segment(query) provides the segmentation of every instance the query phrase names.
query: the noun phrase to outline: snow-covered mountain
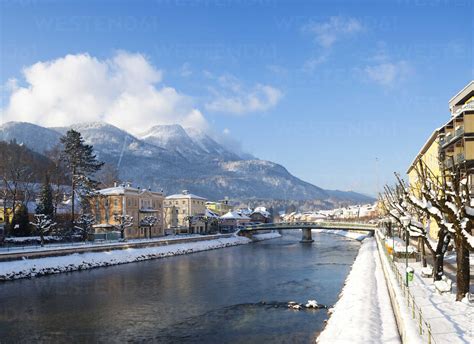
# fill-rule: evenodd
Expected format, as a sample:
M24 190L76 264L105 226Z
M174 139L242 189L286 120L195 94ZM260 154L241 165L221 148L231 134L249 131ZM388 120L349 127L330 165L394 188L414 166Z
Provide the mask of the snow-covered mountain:
M179 154L191 162L204 160L232 160L241 159L238 155L228 150L203 132L193 129L185 129L179 125L157 125L137 137L139 137L146 142L173 152Z
M14 139L19 143L23 143L35 151L42 153L59 143L59 139L70 127L82 133L86 142L93 145L99 159L118 167L121 179L131 181L138 186L162 189L169 194L186 189L210 199L218 199L228 196L235 199L245 199L256 198L260 199L303 200L342 200L356 203L372 201L371 198L357 193L338 191L328 191L303 181L292 175L282 166L273 162L243 157L220 144L204 132L191 129L185 129L178 125L168 125L154 126L139 136L134 136L110 124L98 122L76 124L69 127L47 128L29 123L17 122L10 122L0 126L0 140L8 141Z

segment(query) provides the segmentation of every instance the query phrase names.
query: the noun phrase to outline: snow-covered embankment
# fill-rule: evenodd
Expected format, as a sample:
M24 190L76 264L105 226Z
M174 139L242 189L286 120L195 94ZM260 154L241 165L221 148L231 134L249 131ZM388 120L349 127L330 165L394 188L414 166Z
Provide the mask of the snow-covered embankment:
M245 237L235 235L231 237L201 241L197 241L161 246L138 248L119 249L100 252L78 253L63 256L0 262L0 281L4 281L25 278L82 270L115 265L186 254L209 250L251 243L253 241ZM266 240L281 237L280 233L273 232L255 235L256 241Z
M332 230L326 229L312 229L313 234L314 233L320 233L331 234L341 236L360 241L364 240L368 235L369 234L365 234L357 232L344 230L336 230L330 229Z
M347 278L339 299L334 308L326 327L316 341L321 344L328 343L400 343L400 340L396 323L393 313L376 245L374 238L367 238L362 243L357 257Z

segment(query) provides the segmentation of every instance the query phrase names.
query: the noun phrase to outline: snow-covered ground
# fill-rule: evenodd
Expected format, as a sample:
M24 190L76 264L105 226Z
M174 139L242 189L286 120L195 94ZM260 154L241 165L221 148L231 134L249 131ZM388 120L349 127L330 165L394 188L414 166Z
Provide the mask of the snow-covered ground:
M4 262L0 262L0 281L32 277L93 268L121 264L185 254L214 249L250 243L250 239L238 236L231 236L233 237L194 242L180 243L163 246L140 248L131 248L120 250L112 250L108 251L67 255L66 256L32 259Z
M337 230L317 229L312 229L313 234L314 233L324 233L342 236L360 241L361 241L367 237L367 234L362 234L357 232L351 231L341 230Z
M317 339L317 343L362 343L367 344L372 343L376 344L385 343L401 343L391 305L374 238L367 238L362 243L359 253L347 278L339 299L334 308L326 327Z
M423 316L431 326L433 336L436 343L474 343L474 319L473 315L474 307L474 303L469 303L465 298L463 302L455 302L455 293L445 293L441 295L436 291L432 277L426 278L421 277L421 263L408 263L414 270L414 281L409 283L409 288L412 294L415 299L415 303L421 308ZM405 272L405 265L402 263L397 263L400 272Z
M419 331L420 321L420 316L419 308L425 322L431 326L431 343L474 343L473 330L473 305L466 300L462 302L456 302L454 293L449 293L441 295L436 291L431 277L427 278L421 278L421 263L408 263L414 270L414 279L409 285L409 289L414 298L415 304L415 308L411 298L407 300L407 293L404 292L391 268L389 257L382 251L381 254L382 261L387 270L388 282L392 287L394 291L394 297L398 305L401 320L404 325L406 338L411 342L418 342L422 343L428 341L428 329L425 323L421 323L423 333L420 337ZM405 264L401 262L396 264L398 270L403 277L405 273ZM415 319L413 319L413 308L415 311ZM381 244L378 248L384 249Z
M28 245L16 247L0 247L0 255L4 254L21 253L43 251L47 251L70 250L71 248L98 247L111 247L124 245L124 242L115 240L113 241L99 241L89 242L91 241L84 242L82 241L78 242L62 243L46 244L42 247L38 245ZM125 242L129 244L136 243L153 243L163 241L177 241L188 238L203 238L203 236L198 234L182 234L178 235L172 235L148 239L130 239ZM220 235L209 235L205 237L209 239L218 238Z
M0 281L32 277L93 268L127 263L191 253L208 250L250 243L252 240L240 236L234 235L227 238L218 238L212 239L212 235L209 240L181 243L172 243L168 245L151 247L119 249L101 252L97 252L77 253L63 256L0 262ZM278 232L271 232L253 236L258 241L282 237ZM178 239L183 239L182 235L171 238L169 236L160 240L172 241ZM157 238L148 240L131 240L128 242L156 242ZM199 235L188 235L186 238L203 237Z

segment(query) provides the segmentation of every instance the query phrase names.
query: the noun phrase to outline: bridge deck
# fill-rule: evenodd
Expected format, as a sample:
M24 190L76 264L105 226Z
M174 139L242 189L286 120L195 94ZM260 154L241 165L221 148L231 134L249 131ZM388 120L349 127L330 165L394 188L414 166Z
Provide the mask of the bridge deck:
M324 222L323 222L298 222L294 223L273 223L253 225L245 226L245 230L249 231L264 230L292 229L319 229L338 230L361 231L366 231L373 232L377 229L376 225L367 224L351 223Z

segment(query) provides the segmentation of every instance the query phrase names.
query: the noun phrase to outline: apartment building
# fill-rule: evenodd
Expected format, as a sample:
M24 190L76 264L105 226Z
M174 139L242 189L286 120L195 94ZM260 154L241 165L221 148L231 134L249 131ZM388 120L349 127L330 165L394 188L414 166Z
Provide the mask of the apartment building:
M440 175L443 168L451 168L458 165L463 168L468 177L469 184L474 186L474 181L472 178L472 170L474 166L474 81L472 81L449 100L449 110L451 115L448 121L438 129L434 130L417 155L407 170L407 174L409 179L410 187L416 190L419 189L417 174L415 168L419 161L423 161L435 176ZM437 237L439 229L437 223L432 219L428 219L425 224L428 232L433 238Z
M114 220L115 215L128 215L133 217L133 225L125 229L125 238L138 238L155 237L164 235L163 207L164 197L163 193L137 187L132 187L131 183L127 183L109 188L99 190L96 196L91 199L91 213L95 216L96 222L95 227L97 233L116 230L117 221ZM143 223L143 219L147 216L154 216L157 221L151 228Z
M439 143L439 159L448 169L454 165L460 165L467 170L471 170L474 166L474 81L472 81L449 101L449 109L451 113L451 118L440 128L438 133Z
M438 135L440 130L436 129L431 135L425 143L409 167L407 171L410 187L416 191L420 189L416 167L419 163L421 161L428 167L435 176L440 176L441 173L439 157L440 147ZM433 238L437 238L439 230L439 227L437 223L433 218L428 218L424 224L428 234Z
M180 193L167 196L164 202L165 228L170 229L178 233L184 232L199 233L203 233L206 227L204 222L200 218L206 216L206 204L207 200L205 198L192 194L188 190L184 190Z
M214 202L210 201L206 202L206 208L215 213L221 216L233 210L233 207L230 203L228 198L223 199L225 200L220 200L216 202Z

